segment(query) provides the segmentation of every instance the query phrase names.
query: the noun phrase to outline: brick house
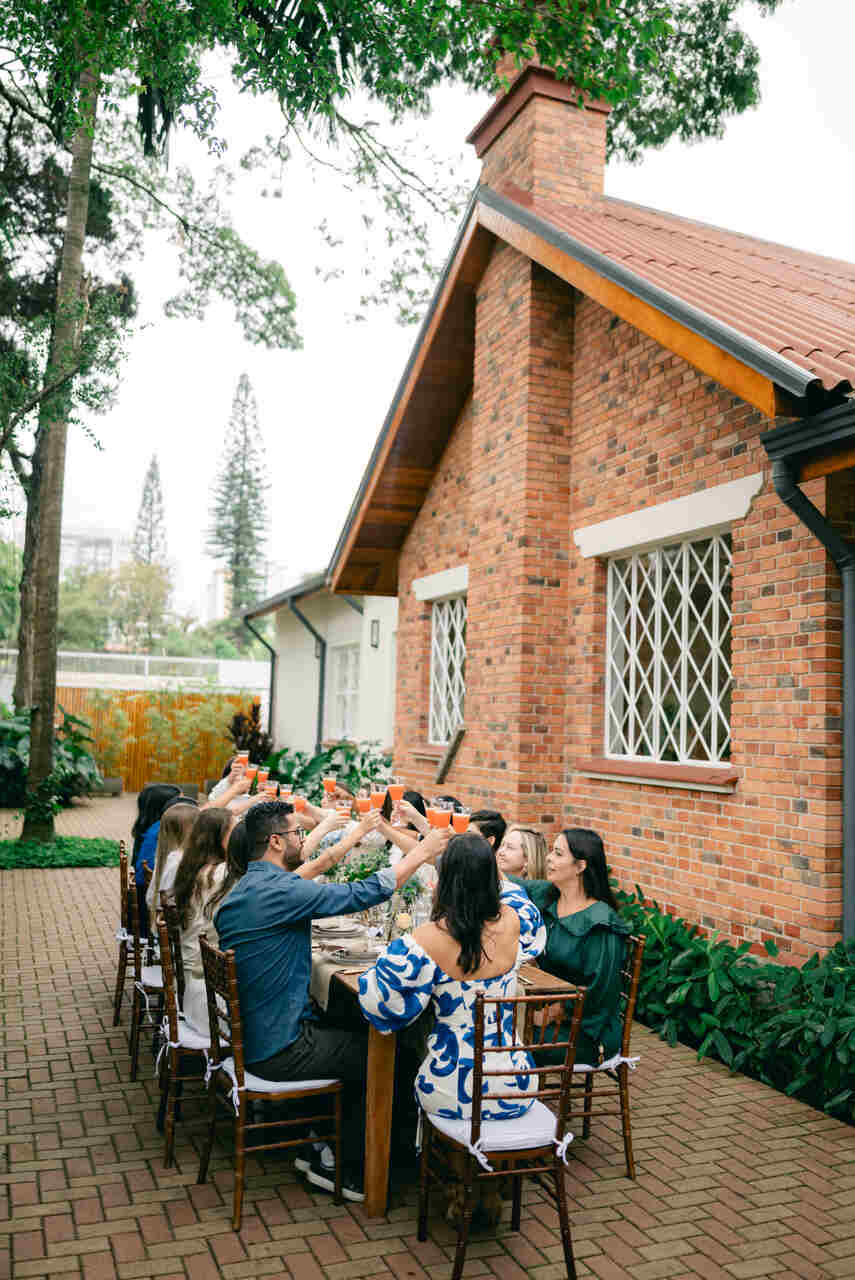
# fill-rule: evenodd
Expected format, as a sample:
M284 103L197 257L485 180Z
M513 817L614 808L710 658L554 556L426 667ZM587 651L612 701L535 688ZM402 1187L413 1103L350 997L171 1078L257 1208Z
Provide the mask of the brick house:
M603 196L607 106L578 107L575 93L545 70L528 66L469 135L484 167L329 569L334 591L399 597L395 765L414 784L432 794L437 767L459 723L466 729L443 788L552 833L565 824L599 829L616 876L688 918L756 944L772 936L794 958L834 943L841 929L842 681L840 578L825 549L776 493L763 438L771 429L846 406L855 376L855 267ZM819 466L799 472L808 500L844 531L855 519L851 471Z

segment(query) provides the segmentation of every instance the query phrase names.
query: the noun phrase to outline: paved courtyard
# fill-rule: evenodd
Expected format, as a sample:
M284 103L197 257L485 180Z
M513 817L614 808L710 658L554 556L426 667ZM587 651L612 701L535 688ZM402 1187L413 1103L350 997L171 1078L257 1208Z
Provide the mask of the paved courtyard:
M139 1082L128 1082L127 1002L120 1027L111 1027L118 872L107 869L0 872L0 1277L82 1276L92 1280L151 1276L211 1280L270 1275L312 1280L383 1277L387 1280L448 1280L453 1233L435 1218L427 1244L415 1240L415 1186L396 1178L391 1210L385 1219L367 1219L358 1205L334 1206L324 1193L310 1194L283 1153L249 1160L246 1208L241 1233L230 1231L231 1169L227 1148L216 1146L209 1185L197 1187L193 1137L179 1124L176 1168L165 1170L155 1123L155 1088L150 1057L143 1057ZM698 1064L691 1050L670 1048L639 1026L633 1046L642 1058L631 1085L638 1181L626 1180L617 1120L600 1120L590 1140L573 1143L568 1181L578 1275L606 1280L801 1278L855 1277L855 1130L711 1063ZM507 1207L499 1230L472 1235L465 1275L514 1280L556 1280L565 1274L555 1213L534 1188L526 1194L521 1233L510 1232ZM60 830L75 834L127 834L134 809L133 796L81 804L60 819ZM15 819L3 814L0 823L11 835Z

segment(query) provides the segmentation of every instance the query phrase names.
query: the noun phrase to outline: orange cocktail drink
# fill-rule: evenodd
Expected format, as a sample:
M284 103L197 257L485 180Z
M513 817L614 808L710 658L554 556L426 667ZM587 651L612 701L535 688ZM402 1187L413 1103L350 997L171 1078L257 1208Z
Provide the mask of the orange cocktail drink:
M383 807L385 800L386 793L385 790L372 790L370 796L370 803L372 808L379 810Z
M322 778L323 789L327 795L331 795L335 791L337 779L335 775L329 775Z
M369 796L358 796L356 799L356 806L359 813L364 814L370 810L371 806L371 801Z
M306 797L298 794L293 796L293 804L296 812L301 812L305 811L306 803Z
M248 765L244 771L244 776L251 782L255 779L258 772L258 766Z
M403 797L405 788L403 784L391 783L388 787L388 791L393 805L399 805Z
M439 829L447 827L449 823L450 814L449 810L433 808L431 807L426 810L428 820L431 826Z
M464 834L468 828L470 815L456 812L452 814L452 826L456 834Z

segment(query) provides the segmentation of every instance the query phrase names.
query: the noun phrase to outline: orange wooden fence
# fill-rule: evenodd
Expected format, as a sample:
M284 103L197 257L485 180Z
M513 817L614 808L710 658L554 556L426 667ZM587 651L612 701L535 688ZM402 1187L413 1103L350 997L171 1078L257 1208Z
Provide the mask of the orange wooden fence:
M237 710L248 711L253 699L245 694L212 692L100 690L72 687L57 687L57 702L69 713L89 722L94 743L93 753L101 769L105 773L104 753L116 736L115 711L124 712L128 719L127 731L121 734L118 758L105 770L113 776L121 776L126 790L139 791L147 782L162 781L203 784L206 779L219 777L225 762L234 749L227 731L228 722Z

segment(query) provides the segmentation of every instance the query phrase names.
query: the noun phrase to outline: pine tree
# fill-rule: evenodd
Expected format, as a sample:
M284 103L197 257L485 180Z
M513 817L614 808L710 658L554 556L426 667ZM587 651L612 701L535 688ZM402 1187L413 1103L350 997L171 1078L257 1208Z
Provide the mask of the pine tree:
M264 550L267 520L265 494L268 486L264 476L263 451L257 421L257 406L248 376L244 373L240 377L233 401L230 419L224 436L223 457L213 486L210 512L211 522L207 535L207 552L227 567L232 594L232 612L241 613L255 602L265 579Z
M167 552L163 501L158 460L156 454L152 457L146 473L136 524L133 541L133 556L136 563L149 565L153 564L166 565Z

